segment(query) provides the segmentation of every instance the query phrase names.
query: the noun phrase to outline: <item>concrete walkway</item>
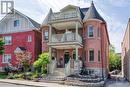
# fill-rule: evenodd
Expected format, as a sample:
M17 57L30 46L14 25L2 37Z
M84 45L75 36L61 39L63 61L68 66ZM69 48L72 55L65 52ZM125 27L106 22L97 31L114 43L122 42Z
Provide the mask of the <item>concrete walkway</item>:
M6 79L0 79L0 82L8 83L22 85L30 86L39 87L78 87L76 86L72 86L62 85L55 83L51 83L39 82L35 82L22 80L18 80Z
M107 86L108 87L130 87L130 83L126 82L116 82L114 83Z

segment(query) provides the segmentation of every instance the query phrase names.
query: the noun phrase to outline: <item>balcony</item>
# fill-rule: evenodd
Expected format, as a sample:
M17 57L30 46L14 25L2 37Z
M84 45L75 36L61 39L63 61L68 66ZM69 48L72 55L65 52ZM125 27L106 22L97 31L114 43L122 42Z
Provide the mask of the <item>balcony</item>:
M49 20L51 22L62 20L73 19L74 18L78 18L77 12L76 11L72 11L70 12L62 12L54 13Z
M77 42L82 43L82 39L80 35L77 36L77 41L76 38L76 33L67 32L63 34L56 34L52 35L52 42L59 43L72 42Z

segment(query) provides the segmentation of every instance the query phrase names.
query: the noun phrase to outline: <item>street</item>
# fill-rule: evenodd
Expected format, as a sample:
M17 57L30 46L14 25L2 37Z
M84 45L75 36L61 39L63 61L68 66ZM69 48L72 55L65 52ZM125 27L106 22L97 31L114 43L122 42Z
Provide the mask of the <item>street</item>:
M0 81L0 86L3 87L32 87L30 86L18 85L6 83L1 83Z

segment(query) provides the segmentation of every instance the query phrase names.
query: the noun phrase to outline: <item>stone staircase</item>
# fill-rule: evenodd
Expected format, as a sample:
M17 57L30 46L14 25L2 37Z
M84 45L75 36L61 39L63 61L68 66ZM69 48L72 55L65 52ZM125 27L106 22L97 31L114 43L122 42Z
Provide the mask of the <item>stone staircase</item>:
M64 70L65 72L64 68L56 68L53 73L54 74L49 74L48 77L49 80L64 80L65 76L65 74Z

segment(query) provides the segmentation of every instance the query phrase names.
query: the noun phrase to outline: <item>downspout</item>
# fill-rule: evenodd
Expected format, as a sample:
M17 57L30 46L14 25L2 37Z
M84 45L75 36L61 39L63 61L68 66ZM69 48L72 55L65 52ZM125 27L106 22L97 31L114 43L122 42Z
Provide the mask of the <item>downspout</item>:
M83 70L85 67L86 58L85 51L86 53L85 49L85 45L86 39L85 41L85 36L84 31L85 33L84 22L83 25L83 38L82 36L83 40L82 43L83 41L83 53L82 51L83 57Z
M103 37L103 32L102 34L103 29L102 25L105 23L101 23L101 50L101 54L104 54L103 53L103 47L102 46L104 46L102 43L103 39L102 41ZM103 56L101 55L101 59L102 69L102 78L104 82L104 78L103 65Z

